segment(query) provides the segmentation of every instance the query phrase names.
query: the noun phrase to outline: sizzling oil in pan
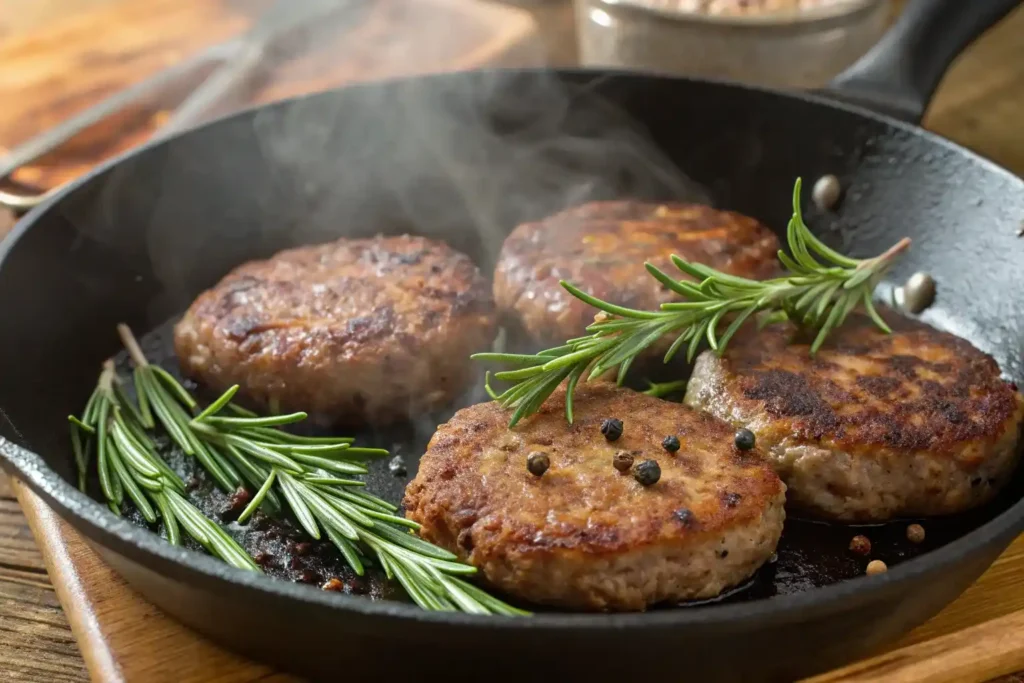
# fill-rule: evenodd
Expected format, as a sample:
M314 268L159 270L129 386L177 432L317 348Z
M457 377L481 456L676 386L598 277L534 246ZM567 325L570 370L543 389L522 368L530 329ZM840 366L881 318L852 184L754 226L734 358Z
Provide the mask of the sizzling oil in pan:
M869 560L878 559L892 567L957 539L1000 514L1024 495L1024 478L1014 477L1006 489L992 502L975 510L946 518L908 519L875 525L842 525L801 519L790 512L773 562L766 563L749 581L714 599L681 603L676 606L748 601L809 590L862 575ZM165 437L157 440L164 457L186 482L190 500L209 517L220 521L269 576L375 599L408 599L371 567L362 578L353 572L330 542L310 541L292 521L272 519L258 511L246 525L233 523L248 501L220 490L192 457L185 456ZM366 477L367 491L400 505L406 484L415 476L419 458L436 428L460 407L486 400L481 377L475 388L445 413L424 416L416 422L379 431L344 431L362 445L385 448L405 459L405 474L391 473L388 457L371 463ZM148 359L182 379L173 349L173 319L139 339ZM859 534L869 538L872 552L866 558L849 551L850 539ZM918 522L927 530L924 542L914 544L906 538L907 525ZM124 514L138 525L146 525L141 516L126 503ZM120 373L131 372L127 356L123 353L115 357ZM183 379L185 386L203 396L202 389ZM99 499L99 488L94 476L90 492ZM190 538L182 543L203 552ZM524 607L538 612L545 608L520 603Z

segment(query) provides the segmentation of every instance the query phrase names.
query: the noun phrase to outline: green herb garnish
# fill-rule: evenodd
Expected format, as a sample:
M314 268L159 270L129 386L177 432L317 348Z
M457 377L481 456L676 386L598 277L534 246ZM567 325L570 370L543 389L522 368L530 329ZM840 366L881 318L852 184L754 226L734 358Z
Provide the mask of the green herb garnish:
M641 393L652 397L661 398L680 392L686 389L689 380L679 380L664 382L655 382L648 380L648 388Z
M207 517L186 499L184 483L157 454L156 446L145 429L136 407L125 394L112 363L108 361L104 366L95 390L88 401L82 419L69 415L72 444L79 471L79 488L85 492L86 474L90 452L95 451L100 486L110 509L120 516L124 495L128 496L148 523L153 524L161 517L167 540L173 545L180 545L182 529L214 556L240 569L260 571L258 565L221 527Z
M567 381L566 417L573 422L573 392L581 377L588 381L617 367L617 381L621 385L633 361L646 349L668 335L676 335L663 360L667 364L685 344L691 362L704 340L720 355L742 324L753 314L762 314L761 325L791 320L817 333L810 349L812 355L857 306L862 306L880 329L891 332L872 304L872 292L896 257L911 244L907 237L876 258L857 260L841 255L816 238L804 223L800 208L801 180L796 179L793 196L793 215L788 225L787 238L791 256L779 250L778 258L789 272L783 277L760 281L725 274L704 265L672 257L675 267L697 281L677 280L648 262L646 271L684 300L662 304L659 311L636 310L601 301L563 280L560 284L577 298L605 312L585 330L590 334L567 341L564 345L533 354L479 353L473 359L502 363L517 368L495 373L494 378L514 383L500 395L491 388L489 372L484 382L490 397L513 410L509 426L534 413L561 383Z
M144 429L162 428L184 453L194 457L225 491L245 486L255 493L238 520L243 524L259 508L274 516L287 507L306 533L317 541L326 535L358 575L363 575L367 564L377 564L389 579L396 579L422 609L510 615L529 614L494 597L462 578L477 573L475 567L458 561L457 556L423 540L413 533L420 525L397 514L396 506L362 491L365 483L349 476L367 473L366 460L387 455L387 450L354 446L350 437L302 437L280 428L306 419L306 412L261 417L231 402L239 387L235 385L204 409L168 371L149 363L130 330L122 324L118 330L135 366L133 375L138 403L137 409L120 390L111 366L104 370L109 393L122 415L131 413L134 437L147 439L150 467L177 482L176 494L183 492L179 479L157 455ZM119 505L123 494L110 483L109 463L128 458L113 459L108 452L99 456L100 483L109 502ZM96 399L91 399L85 415L102 425L107 411L96 408ZM146 501L128 493L150 523L156 520L156 511L143 509ZM222 529L193 508L192 518L199 517L230 541ZM197 539L214 554L230 562L220 548ZM86 458L75 447L82 482ZM73 444L81 444L80 426L73 427ZM249 569L257 567L239 547ZM87 428L99 429L85 420Z

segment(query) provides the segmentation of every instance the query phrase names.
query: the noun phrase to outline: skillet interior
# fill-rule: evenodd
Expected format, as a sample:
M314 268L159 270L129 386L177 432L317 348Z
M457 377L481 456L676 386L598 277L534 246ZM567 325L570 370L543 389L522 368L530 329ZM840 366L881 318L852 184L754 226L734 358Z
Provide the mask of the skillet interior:
M880 559L892 567L951 542L999 515L1024 495L1024 477L1018 477L989 504L963 514L935 519L904 519L883 524L856 526L824 523L798 517L790 510L774 561L763 565L750 580L713 599L681 604L687 607L719 603L742 602L808 591L862 575L868 559L849 552L848 546L853 535L865 534L872 542L871 559ZM406 596L371 568L364 577L356 577L330 542L296 544L307 540L294 522L280 523L258 515L245 526L228 524L228 530L253 557L269 556L264 565L266 573L281 579L320 586L331 577L341 579L343 592L376 599L407 600ZM436 425L448 420L456 409L488 400L482 388L483 368L476 384L450 407L411 423L382 430L346 430L343 434L355 437L360 444L388 449L393 454L400 454L409 468L405 475L397 476L389 470L387 457L370 463L370 473L363 478L371 491L400 506L406 484L415 476L418 464ZM232 520L230 494L220 491L194 459L186 457L166 439L161 442L163 456L182 476L183 481L195 483L189 498L213 519ZM214 397L180 375L172 340L174 319L154 329L140 339L147 357L177 376L199 396ZM926 540L918 545L906 540L906 525L918 520L927 530ZM654 363L650 375L656 379L676 379L690 368L674 367L662 377L652 373L665 370ZM126 351L117 354L118 368L127 377L132 370ZM103 501L95 471L90 482L90 494ZM129 504L125 508L134 523L144 525L144 520ZM532 611L556 611L540 605L516 603ZM339 432L314 428L310 433L329 435ZM632 378L636 389L644 389L643 380ZM201 547L185 538L188 546L201 551ZM654 609L673 608L665 603ZM529 349L512 347L513 352Z
M1024 291L1024 242L1015 236L1024 211L1024 192L1018 179L937 139L880 120L796 98L720 85L640 76L566 74L571 93L545 75L503 72L400 81L305 98L228 119L122 160L24 221L0 269L1 356L5 365L0 405L7 415L2 434L40 454L66 481L71 479L64 415L79 410L95 379L98 362L117 348L113 325L124 319L138 331L150 329L185 307L194 295L242 260L267 255L282 247L338 236L411 230L439 237L472 255L487 273L505 233L520 220L537 217L573 201L620 196L695 198L754 215L777 229L785 225L792 179L836 172L848 190L838 217L807 213L808 222L834 245L856 256L875 254L906 234L915 245L894 271L894 281L925 268L939 280L940 299L924 319L966 337L997 359L1013 380L1021 382L1024 312L1014 307L1014 292ZM999 526L964 540L975 553L960 564L960 588L975 577L1018 527L1019 504ZM882 624L856 645L864 648L934 613L957 589L947 573L948 586ZM395 495L403 483L385 474L375 488ZM637 139L627 118L638 121L654 144ZM902 574L896 571L875 584L894 586ZM934 554L906 567L925 571ZM821 592L820 607L839 592ZM698 623L703 610L686 610Z

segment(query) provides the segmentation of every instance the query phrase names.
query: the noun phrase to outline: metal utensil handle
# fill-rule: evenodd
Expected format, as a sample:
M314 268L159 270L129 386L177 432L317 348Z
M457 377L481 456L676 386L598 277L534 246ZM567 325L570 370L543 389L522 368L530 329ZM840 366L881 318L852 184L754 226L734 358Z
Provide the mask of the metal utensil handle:
M154 135L154 139L162 138L192 127L206 119L215 108L225 104L248 90L253 80L259 77L262 64L262 51L242 51L238 57L215 72L189 96Z
M841 100L850 101L913 123L920 121L940 81L953 60L970 44L1021 4L1021 0L910 0L895 24L872 49L846 70L834 78L824 92Z

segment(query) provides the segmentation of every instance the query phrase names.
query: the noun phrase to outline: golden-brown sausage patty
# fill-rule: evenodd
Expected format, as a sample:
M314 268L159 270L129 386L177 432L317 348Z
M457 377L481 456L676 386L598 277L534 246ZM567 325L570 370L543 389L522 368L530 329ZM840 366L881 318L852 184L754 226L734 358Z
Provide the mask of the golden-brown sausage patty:
M1017 444L1024 402L1013 386L1003 381L995 361L965 340L886 311L893 334L887 335L863 315L851 316L812 359L807 340L799 338L792 326L770 326L757 335L749 324L733 339L721 358L707 351L698 358L684 401L755 432L759 446L766 451L789 488L789 502L825 518L865 522L910 515L936 515L957 512L989 500L1010 476L1017 461Z
M276 402L282 410L301 410L339 423L385 423L443 406L467 387L475 376L468 355L489 348L496 331L493 301L486 281L469 258L444 244L421 237L401 236L340 240L327 244L285 250L269 259L242 264L195 300L175 329L175 346L184 372L218 391L237 383L246 396L263 406Z
M561 212L540 221L522 224L508 236L501 251L494 279L495 299L501 313L518 319L529 335L539 342L561 344L564 340L581 335L598 311L569 294L558 282L563 279L597 297L616 304L641 309L653 309L678 297L651 277L643 265L647 260L671 275L686 278L669 260L673 253L688 261L699 262L730 274L755 279L764 279L776 273L779 241L771 231L753 218L696 204L625 201L590 202Z
M602 382L581 384L575 395L575 422L569 426L564 414L564 390L558 390L535 414L508 430L509 413L493 401L461 410L433 436L405 498L406 516L420 523L423 538L447 548L478 568L490 583L507 592L534 602L591 610L639 610L662 601L712 597L750 577L773 553L783 528L785 488L758 451L742 452L735 449L733 428L708 414ZM661 480L647 488L612 466L613 456L621 450L632 454L636 462L654 458L661 467ZM551 468L539 478L527 471L527 456L536 450L548 454ZM620 439L609 443L600 431L603 419L618 416L625 424ZM676 435L682 447L673 455L663 448L662 441L668 435Z

